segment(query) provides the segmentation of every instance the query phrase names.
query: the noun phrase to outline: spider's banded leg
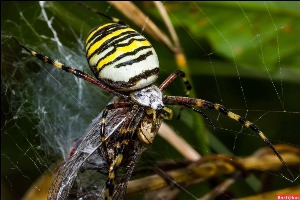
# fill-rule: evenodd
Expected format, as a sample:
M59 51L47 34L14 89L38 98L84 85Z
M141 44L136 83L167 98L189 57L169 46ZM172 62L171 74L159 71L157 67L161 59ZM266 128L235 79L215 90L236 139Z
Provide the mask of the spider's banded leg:
M87 9L96 14L104 17L112 21L112 22L124 25L126 25L126 24L117 18L109 16L91 7L84 3L80 2L78 2L78 3Z
M178 76L180 76L185 86L186 90L186 92L185 97L189 97L192 87L188 80L187 79L184 72L180 70L176 70L176 71L169 75L166 79L159 87L162 91L168 87ZM183 109L183 107L181 107L178 114L177 119L179 119L181 115L181 113Z
M50 64L55 67L65 71L72 74L77 77L83 79L88 82L97 86L104 90L117 96L123 99L128 99L128 96L123 94L119 92L114 90L105 84L101 82L97 79L86 73L80 70L78 70L72 67L67 66L60 62L52 59L29 48L20 43L17 39L13 37L13 38L18 44L20 46L29 53L33 56L46 63Z
M104 146L106 159L109 160L109 156L107 150L107 145L106 138L109 136L106 136L106 119L108 114L110 110L121 108L131 107L132 105L131 103L127 103L123 102L125 103L120 103L110 104L106 106L102 113L100 121L100 133L101 141L103 145Z
M105 128L106 124L106 118L108 114L109 111L114 109L123 108L127 108L132 106L132 103L123 102L125 103L120 103L110 104L106 106L102 113L100 127L100 134L102 142L105 142L106 138Z
M205 119L205 120L209 121L210 125L212 126L215 131L216 129L216 128L214 124L213 123L209 118L203 111L192 106L188 104L184 104L184 106L189 108L193 110L193 111L201 114Z
M189 82L186 77L184 72L180 70L176 70L176 71L169 75L165 80L159 87L162 91L168 87L178 76L180 76L184 83L186 88L186 92L185 96L188 97L192 88L191 84Z
M123 159L123 154L125 146L128 145L128 139L124 139L120 144L120 142L116 142L114 145L115 149L114 147L115 156L111 163L110 164L108 171L108 178L106 182L105 199L106 200L112 200L115 186L115 180L116 172ZM121 129L121 132L126 132L125 128Z
M165 113L163 116L163 119L168 120L172 120L173 118L173 113L172 109L168 108L169 107L164 107L163 110Z
M250 129L262 139L272 150L281 162L287 172L288 172L292 179L290 179L281 174L281 176L290 181L294 181L295 179L293 175L285 161L284 161L282 157L269 140L258 127L251 122L240 116L230 111L226 108L223 106L219 104L210 102L205 100L192 98L185 97L171 96L164 96L163 98L163 102L167 105L184 105L188 107L193 106L199 107L205 109L207 109L216 110L234 120L237 121L246 127ZM193 109L193 111L197 112L197 109Z

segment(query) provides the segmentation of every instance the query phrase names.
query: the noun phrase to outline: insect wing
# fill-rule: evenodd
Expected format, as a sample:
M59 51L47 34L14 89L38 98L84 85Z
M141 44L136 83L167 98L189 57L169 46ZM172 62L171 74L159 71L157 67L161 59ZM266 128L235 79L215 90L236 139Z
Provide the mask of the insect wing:
M107 169L107 165L105 159L102 158L98 151L102 145L100 134L100 120L102 115L102 111L96 119L95 119L87 130L82 140L73 155L67 160L65 164L60 167L52 184L49 190L48 195L48 200L67 199L70 191L76 178L81 170L86 168L97 167L97 169ZM107 117L107 121L106 130L107 134L106 138L110 137L123 123L127 116L121 113L129 112L126 109L120 110L121 109L111 110Z

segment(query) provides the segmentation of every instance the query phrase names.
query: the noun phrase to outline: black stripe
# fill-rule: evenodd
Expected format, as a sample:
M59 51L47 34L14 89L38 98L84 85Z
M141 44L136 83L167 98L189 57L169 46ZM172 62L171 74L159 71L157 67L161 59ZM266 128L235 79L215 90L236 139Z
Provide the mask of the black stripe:
M116 65L115 64L114 68L118 68L123 67L128 65L132 65L132 64L140 62L147 59L147 57L152 56L150 55L154 55L153 54L152 50L151 50L147 52L146 53L141 55L135 59L130 60ZM124 53L127 54L127 55L120 55L124 57L128 55L132 53L131 52L129 53ZM117 60L117 59L119 60L118 58L114 59Z
M227 115L228 115L229 111L230 110L227 110L224 106L220 105L218 111L220 111L222 114Z
M133 83L136 84L139 80L148 78L149 77L153 75L155 75L159 73L159 69L157 65L157 68L155 68L151 70L147 70L141 73L136 76L129 79L129 83Z
M94 38L99 36L99 35L98 33L102 30L106 32L110 29L116 29L116 28L115 24L110 24L112 25L109 25L99 30L93 34L91 38L87 41L86 42L87 44L91 42L93 42L91 41L95 39ZM88 37L96 30L100 27L104 25L100 25L96 27L95 27L88 33Z
M184 82L186 86L186 88L189 92L192 88L192 87L188 81L184 81Z
M43 54L36 53L35 55L36 57L44 62L46 62L50 64L52 64L52 59L47 58L46 60L46 56L42 55ZM30 53L32 52L30 51L29 51ZM50 59L50 63L49 61Z
M101 66L100 70L98 70L98 73L107 66L113 64L117 61L127 56L134 55L140 51L144 49L153 48L150 46L144 46L140 47L131 52L124 53L113 60ZM139 62L146 59L149 56L153 54L151 50L147 52L146 53L141 55L135 59L130 60L119 64L114 66L114 68L118 68L124 66L133 64L137 62ZM97 62L96 67L101 60L101 59Z
M250 127L250 129L257 133L259 133L260 130L259 129L256 125L252 124L248 127Z
M64 65L62 66L62 70L67 71L65 72L70 72L70 67L68 67Z
M93 56L93 55L97 53L98 54L102 52L108 48L108 47L113 46L113 47L117 46L118 43L122 42L131 37L140 36L140 34L138 32L134 31L126 31L128 32L124 32L116 36L112 37L108 39L104 42L103 43L100 47L93 52L88 59Z
M114 188L114 182L113 184L114 180L115 179L111 179L109 178L106 182L106 188L108 189L109 193L109 197L112 197L113 196Z
M121 25L116 23L113 23L107 26L102 28L93 34L93 36L86 42L89 43L96 37L100 36L104 37L108 35L117 30L128 28L129 27L125 25ZM89 32L88 36L90 36L91 33L100 27L104 25L99 25L101 26L98 26L94 28Z
M158 67L151 70L147 70L140 74L136 76L131 78L128 82L120 81L113 81L109 79L101 79L104 83L111 86L116 89L127 89L136 85L136 84L139 80L147 78L151 76L152 75L157 75L159 73L159 69Z
M87 44L91 43L89 47L86 51L87 53L88 51L94 43L111 34L114 32L119 30L128 28L128 26L126 26L118 24L112 24L110 25L105 27L99 30L93 34L93 36L85 43ZM100 27L96 27L95 29L99 28ZM98 37L100 37L96 39L94 38ZM93 41L94 39L96 40L94 41ZM90 33L92 33L91 31Z
M129 43L119 44L115 44L120 41L125 40L130 37L133 37L129 35L129 36L125 38L121 38L117 41L112 44L108 45L115 47L109 52L105 55L104 56L103 58L99 59L96 65L97 66L100 61L106 57L114 53L115 52L117 47L122 47L130 45L132 42L137 41L144 41L147 39L143 38L138 39L132 38L132 39L127 42ZM89 60L90 60L90 58L96 54L98 54L105 50L106 49L102 46L101 46L93 52L89 57L86 58Z
M121 155L122 155L122 151L121 147L115 147L114 150L115 155L118 155L116 156Z
M245 124L247 120L245 118L241 117L239 117L238 122L242 123L240 124Z
M206 101L204 101L203 104L203 108L206 109L215 109L214 105L216 104Z

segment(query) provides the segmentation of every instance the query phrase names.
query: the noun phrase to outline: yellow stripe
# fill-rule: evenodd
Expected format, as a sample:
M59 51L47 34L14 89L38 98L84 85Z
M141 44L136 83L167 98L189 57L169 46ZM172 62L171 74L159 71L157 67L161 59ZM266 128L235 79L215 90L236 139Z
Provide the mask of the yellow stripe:
M92 32L91 32L86 40L86 46L87 44L87 43L90 39L95 33L96 32L103 28L112 24L113 23L107 23L109 24L105 24L101 26L100 26Z
M228 115L229 117L237 121L239 121L240 117L239 115L235 114L230 111L229 110Z
M215 109L218 110L219 110L220 106L220 104L214 104Z
M163 109L167 114L168 112L169 116L163 116L163 118L167 120L171 120L173 117L173 113L172 109L168 108L169 107L164 107Z
M91 44L91 46L87 53L87 57L90 57L91 54L100 47L103 43L104 42L109 39L120 34L124 32L130 31L134 30L130 28L126 28L124 29L118 30L113 32L100 40L93 44Z
M116 159L115 166L119 166L121 163L123 159L123 155L121 154L119 154Z
M116 51L112 54L103 58L98 64L97 67L98 72L102 67L104 65L114 60L119 56L124 53L129 52L131 52L139 47L146 46L151 46L151 44L147 40L145 41L135 41L133 42L129 45L122 47L117 47Z
M58 68L61 69L63 65L63 64L57 61L54 61L53 65Z
M112 198L109 194L109 189L107 187L105 190L105 199L111 200Z
M34 51L30 51L33 56L36 56L37 53Z
M265 141L267 140L266 136L260 131L258 133L261 138Z
M115 178L115 173L112 171L113 172L109 173L108 178L112 180L112 182Z
M243 124L248 128L249 128L252 123L249 121L247 121Z
M203 100L201 100L197 99L196 102L196 106L201 107L203 107Z

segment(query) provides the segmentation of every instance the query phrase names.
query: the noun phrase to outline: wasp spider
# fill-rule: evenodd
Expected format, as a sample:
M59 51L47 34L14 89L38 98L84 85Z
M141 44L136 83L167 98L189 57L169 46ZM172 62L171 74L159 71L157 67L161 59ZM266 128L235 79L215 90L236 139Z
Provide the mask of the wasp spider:
M116 173L118 169L126 159L124 153L131 140L138 140L141 144L146 145L151 144L158 130L161 120L172 116L172 111L165 106L168 105L179 105L184 106L202 114L199 108L206 109L214 109L234 120L249 128L261 138L273 151L282 163L286 170L292 175L286 163L278 152L258 127L244 118L230 111L223 106L219 104L200 99L177 96L168 96L161 94L177 77L181 77L186 87L186 95L192 89L183 72L178 70L171 74L159 87L154 85L159 73L159 63L157 55L154 49L148 40L139 33L125 24L114 18L110 18L112 22L94 28L90 32L86 40L86 55L89 66L95 77L54 60L31 49L18 42L20 46L32 55L45 62L85 80L90 83L95 85L106 91L115 95L120 99L118 102L107 105L102 114L99 133L104 146L109 147L106 132L106 119L107 115L111 110L123 108L136 110L135 114L130 117L125 127L119 131L119 135L115 142L111 151L107 151L106 155L108 176L106 183L105 198L110 200L114 198ZM65 199L59 195L58 199ZM170 115L166 117L166 112Z

